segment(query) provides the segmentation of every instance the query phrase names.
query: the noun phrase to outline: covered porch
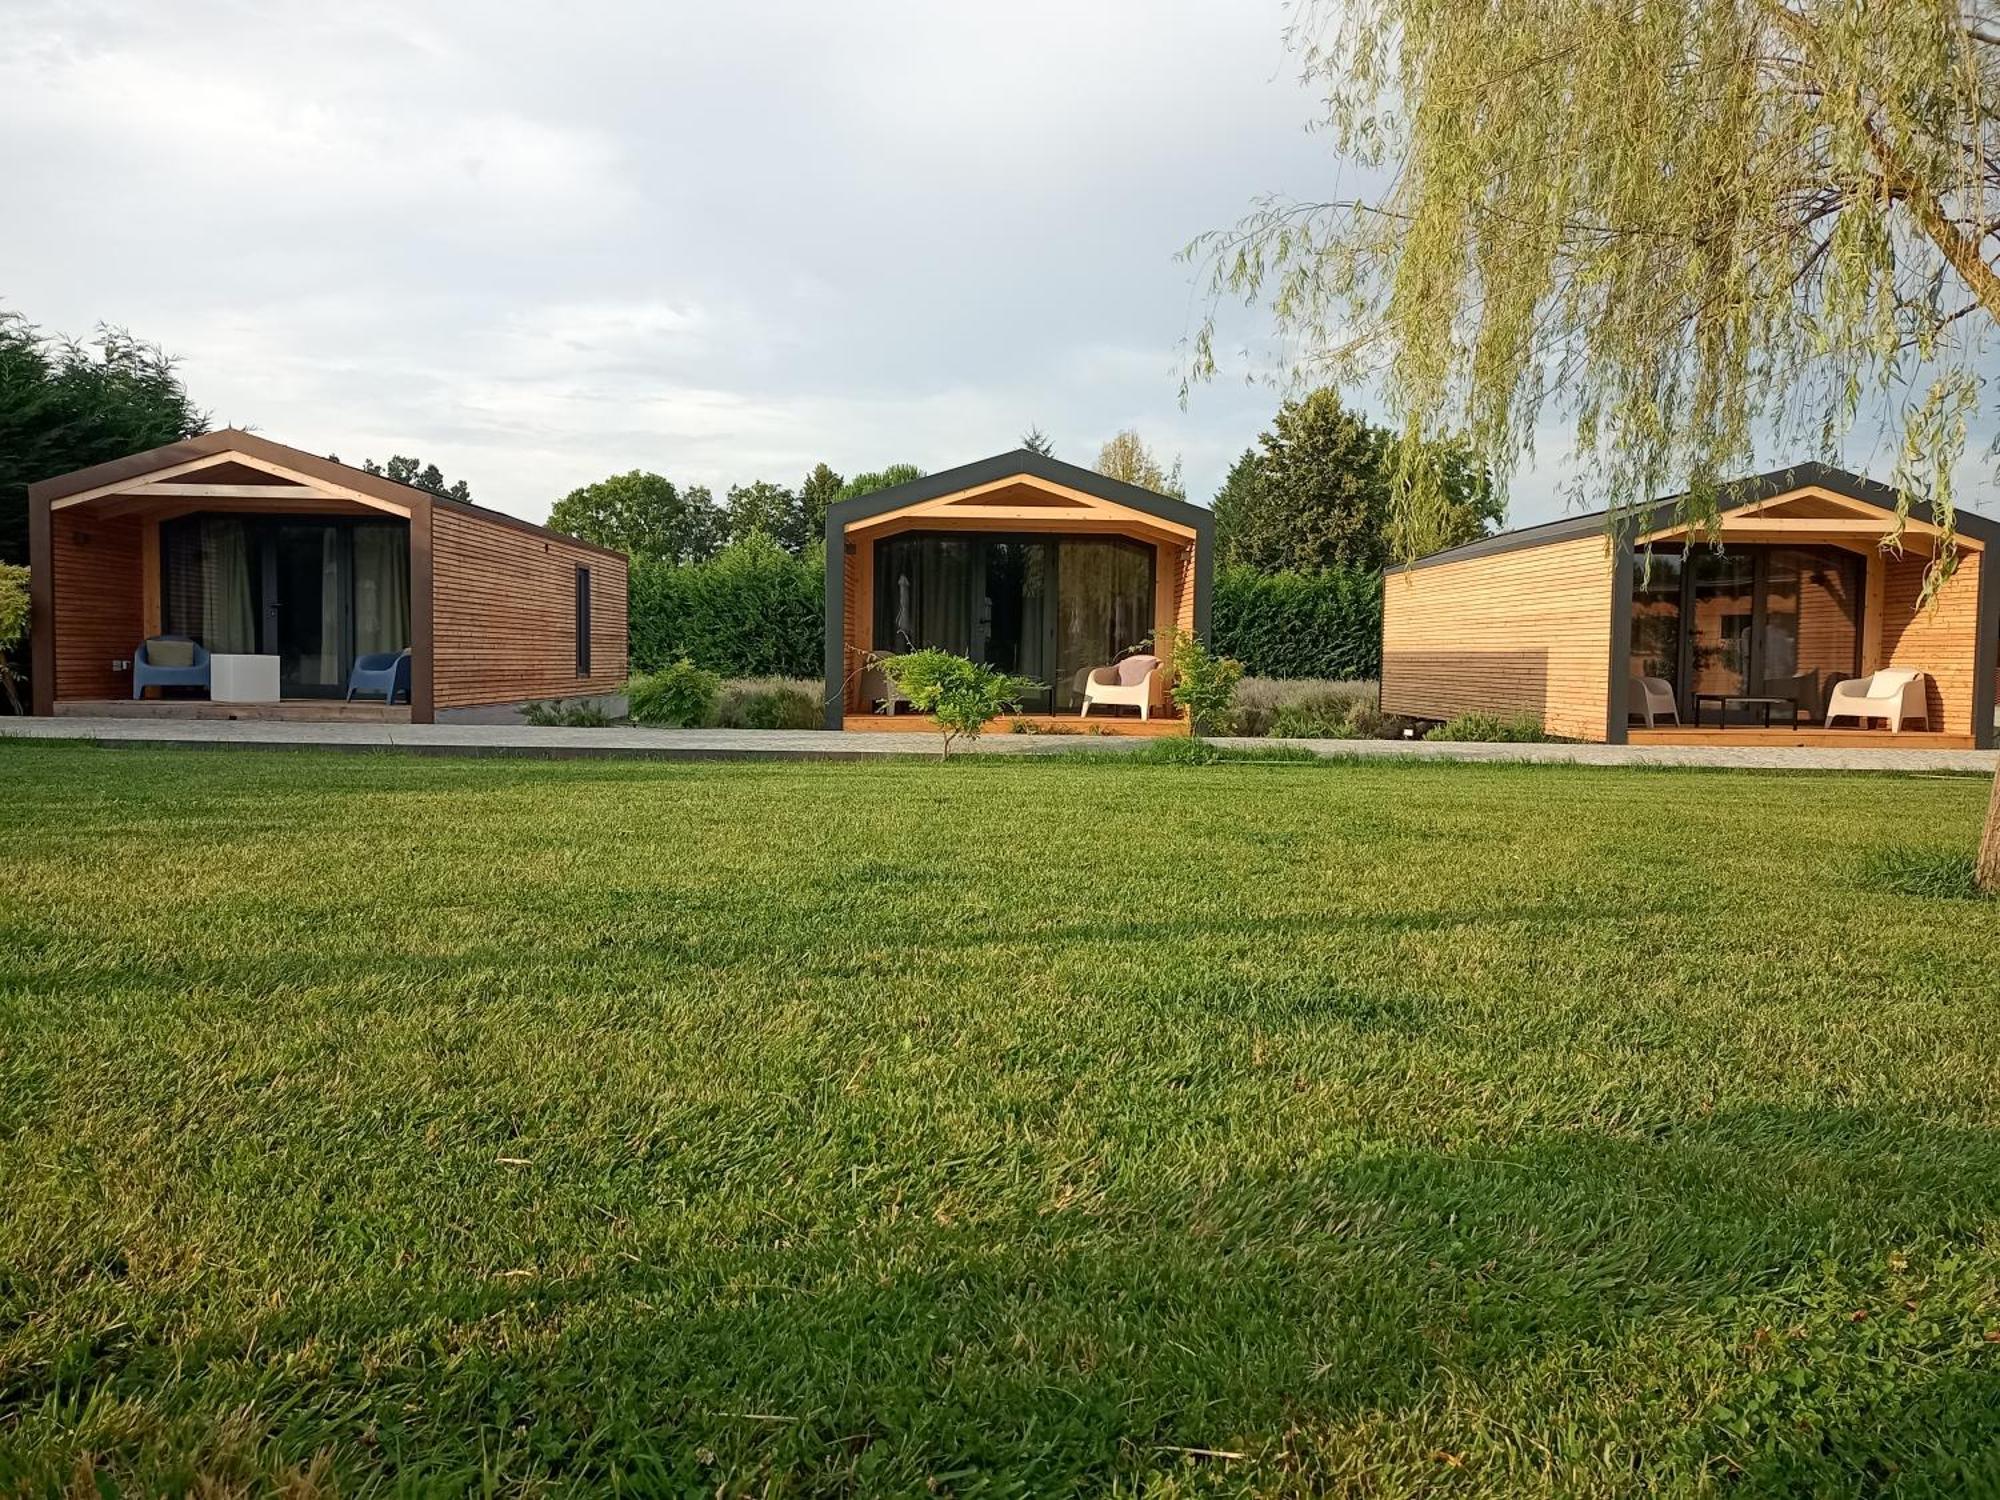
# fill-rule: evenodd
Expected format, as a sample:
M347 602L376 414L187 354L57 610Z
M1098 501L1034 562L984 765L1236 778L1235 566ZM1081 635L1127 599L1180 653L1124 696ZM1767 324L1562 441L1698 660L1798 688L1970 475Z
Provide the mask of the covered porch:
M1937 561L1938 526L1912 515L1896 547L1883 545L1891 520L1880 505L1813 487L1725 510L1714 533L1669 526L1643 535L1634 550L1622 624L1628 633L1627 740L1635 744L1837 747L1874 743L1909 748L1967 749L1980 742L1980 716L1993 714L1992 601L1981 596L1986 543L1961 528L1957 572L1940 587L1934 605L1921 605L1926 577ZM1828 716L1837 685L1872 678L1878 672L1921 673L1910 699L1922 712L1897 728L1885 717Z
M1181 732L1164 669L1147 675L1143 664L1175 633L1205 629L1213 520L1207 510L1023 450L836 505L828 520L827 727L883 733L931 729L927 719L898 706L877 662L885 656L926 648L946 650L1035 684L1018 713L995 722L996 733L1019 723L1023 732L1127 734Z
M112 466L102 480L50 498L33 509L38 616L37 711L60 715L397 720L409 719L413 687L408 659L399 666L393 707L377 688L370 702L343 703L357 662L390 660L412 647L412 506L385 480L376 494L260 457L241 448Z

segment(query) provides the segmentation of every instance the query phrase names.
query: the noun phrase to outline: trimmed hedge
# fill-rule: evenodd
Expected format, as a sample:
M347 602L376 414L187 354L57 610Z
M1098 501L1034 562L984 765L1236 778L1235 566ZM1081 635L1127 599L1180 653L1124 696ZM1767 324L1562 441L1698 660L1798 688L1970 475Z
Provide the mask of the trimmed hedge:
M756 677L818 678L823 670L824 578L822 548L796 557L766 537L753 536L734 543L707 561L688 565L633 559L630 578L630 658L634 673L651 673L683 658L727 678ZM1223 569L1216 578L1210 646L1219 653L1242 662L1249 675L1281 678L1374 679L1380 670L1381 576L1361 571L1261 574L1245 566Z
M632 559L629 602L630 666L635 673L653 673L683 658L723 677L818 677L823 673L824 575L821 547L796 557L766 537L752 535L725 548L712 559L689 565Z
M1339 570L1313 575L1291 572L1263 574L1245 566L1222 569L1215 580L1211 638L1213 648L1242 662L1250 676L1286 678L1373 679L1379 677L1381 656L1382 579L1373 571Z

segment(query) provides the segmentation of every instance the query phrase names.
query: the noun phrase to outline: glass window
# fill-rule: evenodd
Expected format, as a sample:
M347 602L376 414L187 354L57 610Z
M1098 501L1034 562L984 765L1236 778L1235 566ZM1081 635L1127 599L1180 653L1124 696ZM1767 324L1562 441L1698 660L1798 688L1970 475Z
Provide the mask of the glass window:
M1755 562L1747 551L1722 552L1700 546L1692 552L1692 613L1691 692L1741 695L1748 692L1754 609Z
M1153 623L1154 552L1151 547L1122 539L913 533L879 542L875 550L873 642L875 650L898 652L930 647L951 651L1043 685L1045 691L1027 700L1030 707L1072 708L1082 700L1076 680L1087 669L1105 665L1149 638Z
M1765 555L1764 620L1759 643L1761 694L1795 700L1804 719L1820 718L1833 683L1858 671L1859 602L1865 565L1861 558L1834 548L1772 548Z
M1678 685L1681 624L1681 605L1684 556L1678 548L1671 550L1641 549L1634 561L1630 675L1655 677Z
M262 606L261 552L251 522L239 517L193 516L161 523L162 633L189 636L214 653L256 653Z
M399 652L410 645L409 529L405 522L361 523L352 528L354 556L353 562L355 650L358 654Z
M1064 540L1061 549L1056 687L1056 708L1065 709L1082 703L1082 678L1093 668L1108 665L1149 638L1153 630L1154 551L1148 546L1116 539Z

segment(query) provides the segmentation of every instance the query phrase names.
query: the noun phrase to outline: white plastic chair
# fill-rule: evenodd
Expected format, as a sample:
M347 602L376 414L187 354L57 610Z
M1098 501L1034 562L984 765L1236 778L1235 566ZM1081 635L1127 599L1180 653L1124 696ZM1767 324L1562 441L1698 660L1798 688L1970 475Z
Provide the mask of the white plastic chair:
M1680 724L1677 705L1671 684L1662 678L1647 676L1635 676L1631 678L1630 712L1643 718L1648 729L1655 726L1656 717L1666 717L1676 725Z
M1837 717L1853 717L1863 727L1870 718L1881 718L1888 721L1892 733L1898 733L1904 723L1913 718L1928 730L1926 673L1905 669L1885 669L1864 678L1844 680L1834 685L1823 722L1830 727Z
M1079 717L1088 717L1092 704L1138 706L1141 720L1149 719L1156 679L1161 675L1159 658L1149 655L1128 656L1114 665L1096 668L1090 671L1083 687L1083 702Z

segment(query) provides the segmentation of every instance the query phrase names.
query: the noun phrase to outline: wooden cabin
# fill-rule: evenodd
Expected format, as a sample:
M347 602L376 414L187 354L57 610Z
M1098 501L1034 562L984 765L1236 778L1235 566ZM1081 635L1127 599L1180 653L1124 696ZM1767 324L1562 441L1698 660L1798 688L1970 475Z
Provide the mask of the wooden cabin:
M1389 573L1385 580L1381 701L1385 712L1439 721L1468 712L1535 716L1552 734L1615 743L1749 743L1992 746L2000 649L2000 523L1963 512L1957 517L1958 568L1927 607L1919 603L1940 532L1927 505L1915 505L1898 544L1890 545L1896 497L1890 488L1827 466L1810 463L1729 486L1713 536L1676 524L1672 501L1656 502L1617 540L1602 513L1576 516L1455 547ZM1834 686L1882 669L1923 672L1927 726L1892 734L1876 722L1825 721ZM1672 713L1646 713L1647 680L1671 693Z
M934 646L1036 683L1022 718L1039 729L1079 728L1087 674L1165 642L1173 631L1207 634L1213 562L1213 517L1209 510L1022 449L838 503L829 509L826 532L826 722L828 729L929 729L928 721L897 708L872 661L879 657ZM1168 732L1178 727L1162 678L1143 720L1124 708L1090 718L1107 732Z
M29 493L34 713L277 718L367 717L414 721L491 716L527 701L601 698L619 692L627 674L627 557L505 514L445 497L231 428L33 484ZM176 660L195 644L212 674L202 685L134 683L143 646L156 638L172 643ZM408 652L387 692L347 703L356 666Z

